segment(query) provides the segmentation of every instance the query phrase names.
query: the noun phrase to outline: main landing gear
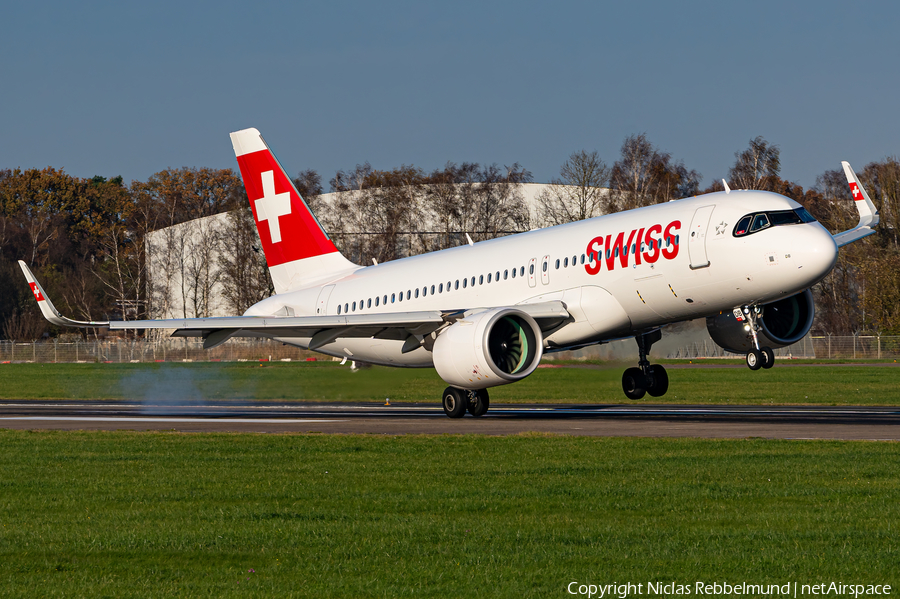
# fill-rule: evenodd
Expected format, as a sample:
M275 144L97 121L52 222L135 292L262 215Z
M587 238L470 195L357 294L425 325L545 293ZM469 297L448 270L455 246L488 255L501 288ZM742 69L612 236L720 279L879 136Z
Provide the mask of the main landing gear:
M760 347L757 333L759 329L758 320L762 315L762 311L758 305L744 305L741 310L746 320L744 327L754 346L747 353L745 358L747 366L753 371L763 368L768 369L774 367L774 352L771 348L766 346Z
M467 410L471 415L476 417L484 415L489 410L489 397L487 389L472 390L468 390L451 387L447 387L444 391L442 397L442 404L445 414L451 418L462 418Z
M628 399L637 400L643 398L646 392L653 397L663 396L668 390L668 376L663 366L650 364L647 358L648 353L652 344L661 339L661 331L658 329L651 332L635 336L639 351L639 368L627 368L622 377L623 390Z

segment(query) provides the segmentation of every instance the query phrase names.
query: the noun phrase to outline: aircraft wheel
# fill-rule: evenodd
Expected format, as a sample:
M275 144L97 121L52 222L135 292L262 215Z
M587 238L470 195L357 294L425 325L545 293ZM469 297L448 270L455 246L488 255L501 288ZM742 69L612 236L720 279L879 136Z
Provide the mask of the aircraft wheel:
M663 366L658 364L650 366L650 383L647 387L647 393L653 397L659 397L665 394L668 388L668 378L667 373Z
M644 376L640 369L636 368L627 368L623 374L622 381L623 391L628 398L634 400L638 400L644 397L646 391L644 385Z
M471 415L477 417L482 416L489 410L489 397L487 389L481 389L468 392L469 394L468 410Z
M752 370L758 370L763 366L764 362L764 358L761 351L754 348L749 351L746 356L746 362L748 367Z
M775 364L775 359L774 352L771 348L767 347L762 347L761 351L763 358L763 362L762 367L766 369L772 368Z
M464 390L452 387L448 387L444 391L442 398L442 405L446 415L451 418L461 418L465 414L468 402L468 393Z

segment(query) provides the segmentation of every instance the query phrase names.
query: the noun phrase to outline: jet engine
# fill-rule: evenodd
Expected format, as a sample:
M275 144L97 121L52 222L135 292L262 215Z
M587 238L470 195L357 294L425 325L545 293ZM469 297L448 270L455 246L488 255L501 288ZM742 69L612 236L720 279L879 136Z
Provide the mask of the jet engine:
M759 345L774 348L784 347L798 341L807 334L812 325L815 312L812 292L808 289L801 293L766 304L761 305L762 311L758 323L760 327L758 334ZM753 346L745 325L749 323L743 314L742 320L738 320L734 312L723 312L718 315L707 317L707 328L710 335L717 344L728 351L736 353L747 353Z
M464 389L479 389L511 383L526 377L536 369L542 357L543 349L542 333L534 319L524 312L511 308L497 308L472 314L456 322L442 331L434 342L433 351L433 364L439 376L450 385Z

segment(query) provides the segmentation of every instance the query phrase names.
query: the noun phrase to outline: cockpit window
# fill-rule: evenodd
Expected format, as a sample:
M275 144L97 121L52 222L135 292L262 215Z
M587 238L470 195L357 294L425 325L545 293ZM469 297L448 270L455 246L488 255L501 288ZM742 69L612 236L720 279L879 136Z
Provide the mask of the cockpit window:
M762 214L758 214L753 217L753 221L750 228L749 233L753 233L768 227L770 226L770 222L767 215L764 213Z
M770 211L746 215L739 220L733 231L733 236L738 237L754 233L770 227L815 222L815 220L810 213L803 208L799 208L794 210Z

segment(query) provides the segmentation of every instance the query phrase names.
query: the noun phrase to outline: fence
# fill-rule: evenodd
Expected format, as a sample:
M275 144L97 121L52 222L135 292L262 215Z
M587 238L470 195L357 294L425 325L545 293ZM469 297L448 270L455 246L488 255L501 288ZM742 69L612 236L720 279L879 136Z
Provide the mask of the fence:
M109 362L113 363L223 361L301 361L314 357L322 360L324 355L265 339L235 339L210 350L203 350L201 340L168 338L163 340L120 339L65 342L57 340L24 343L0 341L0 362L32 362L43 363L66 362ZM799 343L775 350L777 358L859 359L900 359L900 336L827 336L806 336ZM689 340L699 335L673 336L654 345L650 355L655 358L690 359L736 357L717 346L709 337ZM574 351L549 354L547 359L590 359L632 361L637 358L637 348L633 338Z
M323 355L266 339L248 339L232 340L210 350L203 350L201 339L170 339L159 340L125 339L97 340L66 342L56 340L25 343L0 341L0 362L35 362L42 363L65 362L110 362L114 363L218 361L247 361L268 360L277 361L302 360L316 356L321 359Z

